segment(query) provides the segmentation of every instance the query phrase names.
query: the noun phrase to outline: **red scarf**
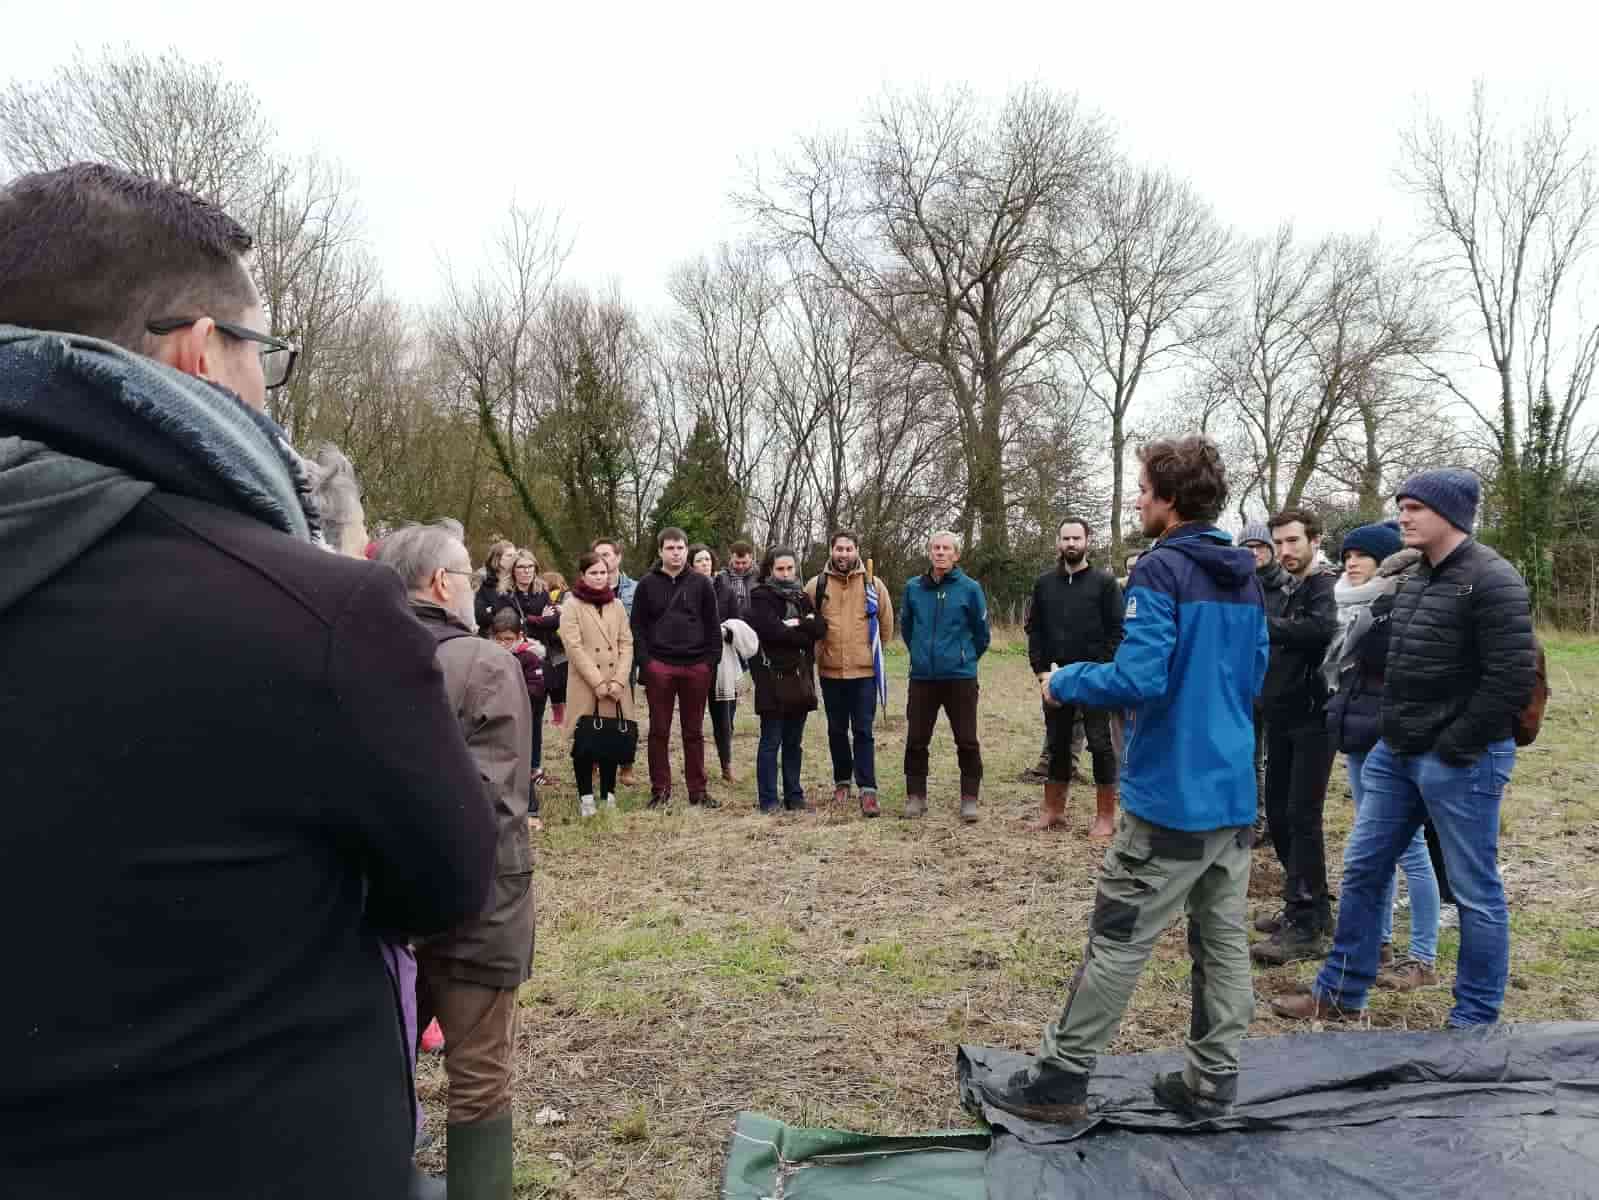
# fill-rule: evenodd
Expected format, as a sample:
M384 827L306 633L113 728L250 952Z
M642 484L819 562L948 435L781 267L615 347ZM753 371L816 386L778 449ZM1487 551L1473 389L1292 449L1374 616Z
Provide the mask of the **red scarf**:
M592 589L580 578L570 589L571 593L579 599L597 607L603 607L611 602L616 598L614 590L608 586L598 590Z

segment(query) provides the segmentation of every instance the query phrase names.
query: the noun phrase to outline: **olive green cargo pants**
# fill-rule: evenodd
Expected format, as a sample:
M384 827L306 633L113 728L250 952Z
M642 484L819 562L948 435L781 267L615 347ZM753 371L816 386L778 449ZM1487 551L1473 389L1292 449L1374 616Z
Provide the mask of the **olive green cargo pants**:
M1239 1045L1253 1015L1253 994L1246 924L1251 835L1249 826L1194 833L1159 827L1123 811L1099 879L1088 945L1059 1018L1046 1029L1040 1053L1041 1064L1087 1079L1099 1053L1113 1039L1157 938L1184 909L1188 916L1188 946L1192 961L1192 1014L1185 1077L1191 1089L1206 1098L1230 1102L1235 1095Z

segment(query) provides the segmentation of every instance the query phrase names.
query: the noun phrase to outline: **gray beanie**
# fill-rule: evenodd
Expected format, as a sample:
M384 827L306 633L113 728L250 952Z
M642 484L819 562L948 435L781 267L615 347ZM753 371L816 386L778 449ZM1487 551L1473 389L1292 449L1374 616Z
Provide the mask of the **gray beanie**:
M1258 542L1275 551L1268 526L1263 522L1246 522L1239 540L1240 546L1247 546L1251 543Z
M1480 495L1480 484L1475 472L1460 468L1445 468L1413 474L1396 493L1395 500L1409 498L1418 501L1434 511L1458 529L1469 535L1473 533L1474 522Z

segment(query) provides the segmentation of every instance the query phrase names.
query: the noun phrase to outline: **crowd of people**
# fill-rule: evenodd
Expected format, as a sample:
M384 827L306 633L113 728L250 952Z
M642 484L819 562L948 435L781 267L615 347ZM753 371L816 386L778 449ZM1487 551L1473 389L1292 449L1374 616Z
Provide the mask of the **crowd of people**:
M19 178L0 191L0 651L7 665L0 781L13 805L0 871L21 973L0 1007L21 1048L0 1086L0 1193L18 1198L100 1196L146 1180L165 1195L509 1197L518 988L530 975L535 929L529 823L560 771L545 771L544 715L564 731L581 815L593 817L632 782L642 689L650 808L672 805L671 728L678 720L688 804L713 809L703 733L708 715L724 783L737 784L733 729L746 675L759 727L754 804L764 813L806 808L801 753L808 715L825 709L834 803L881 814L874 723L887 697L883 647L898 633L908 651L904 817L927 814L930 738L942 711L956 742L958 819L977 821L982 780L979 663L991 641L988 606L951 530L930 536L927 567L893 596L848 529L831 534L824 568L807 581L793 547L703 546L664 528L650 570L630 579L618 540L598 537L564 577L504 540L475 568L460 523L439 519L368 539L355 472L334 448L303 459L265 413L267 393L292 377L295 348L271 335L247 265L251 236L222 211L176 188L93 164ZM1092 527L1073 516L1058 526L1056 563L1037 580L1025 626L1045 724L1038 833L1066 826L1078 728L1093 762L1092 838L1107 843L1084 959L1036 1062L991 1099L1040 1120L1082 1120L1095 1058L1113 1036L1158 934L1187 914L1194 1010L1184 1070L1156 1081L1158 1100L1202 1120L1226 1111L1237 1091L1238 1045L1254 1012L1250 965L1324 959L1314 983L1271 1004L1284 1017L1335 1022L1363 1011L1369 989L1433 984L1442 901L1453 902L1461 932L1451 1026L1497 1021L1506 985L1509 925L1497 860L1498 808L1519 743L1537 732L1539 665L1525 586L1510 565L1474 537L1479 483L1467 470L1422 471L1397 490L1398 521L1354 529L1328 564L1314 513L1290 508L1234 538L1216 525L1229 491L1216 445L1199 436L1151 441L1140 453L1138 516L1151 548L1126 560L1124 579L1091 564ZM420 1030L439 1023L449 1083L446 1184L411 1165L425 1131L412 1081ZM1328 777L1342 751L1357 809L1334 913L1322 823ZM1283 901L1250 946L1246 883L1257 841L1283 864ZM125 596L114 637L83 638L111 577ZM1404 872L1412 916L1406 956L1392 948L1395 869Z

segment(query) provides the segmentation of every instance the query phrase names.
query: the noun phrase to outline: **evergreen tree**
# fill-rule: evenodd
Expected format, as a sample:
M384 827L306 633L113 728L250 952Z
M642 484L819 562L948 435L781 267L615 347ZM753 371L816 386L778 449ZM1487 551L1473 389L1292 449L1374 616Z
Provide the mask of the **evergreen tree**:
M743 499L729 472L725 453L711 424L700 416L651 515L651 528L656 532L671 525L684 529L689 543L702 541L716 549L720 559L730 542L737 539L743 524Z

